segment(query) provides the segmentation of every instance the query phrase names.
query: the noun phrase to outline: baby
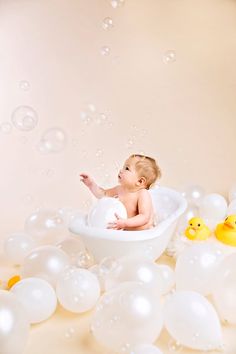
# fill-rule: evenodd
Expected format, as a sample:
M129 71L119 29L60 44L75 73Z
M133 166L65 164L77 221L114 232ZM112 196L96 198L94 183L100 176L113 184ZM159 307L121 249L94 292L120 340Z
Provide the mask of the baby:
M127 219L120 218L119 215L115 214L117 220L108 224L107 228L118 230L143 230L151 228L154 226L154 214L151 197L148 191L150 187L161 175L160 169L153 158L147 156L134 154L130 156L125 162L123 167L118 174L118 179L119 185L109 189L104 189L98 186L90 176L84 173L80 174L81 180L90 190L96 198L109 197L116 197L123 203L127 211Z

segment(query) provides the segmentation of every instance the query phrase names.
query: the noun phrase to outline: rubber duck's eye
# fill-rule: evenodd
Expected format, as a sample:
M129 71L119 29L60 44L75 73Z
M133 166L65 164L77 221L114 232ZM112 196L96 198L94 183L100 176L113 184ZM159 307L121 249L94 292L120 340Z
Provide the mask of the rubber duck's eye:
M202 224L198 224L198 227L202 226L200 225Z
M228 219L228 217L226 217L225 220L226 222Z
M192 223L190 223L190 226L192 226Z

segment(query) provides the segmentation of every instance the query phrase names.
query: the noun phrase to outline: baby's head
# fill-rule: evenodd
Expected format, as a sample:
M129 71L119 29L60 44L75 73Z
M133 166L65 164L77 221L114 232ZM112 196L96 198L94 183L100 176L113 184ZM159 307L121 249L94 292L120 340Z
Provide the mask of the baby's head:
M129 157L127 161L133 162L132 163L139 178L142 179L143 177L143 182L142 187L146 189L149 189L161 176L161 171L155 160L153 158L143 155L138 154L134 154Z

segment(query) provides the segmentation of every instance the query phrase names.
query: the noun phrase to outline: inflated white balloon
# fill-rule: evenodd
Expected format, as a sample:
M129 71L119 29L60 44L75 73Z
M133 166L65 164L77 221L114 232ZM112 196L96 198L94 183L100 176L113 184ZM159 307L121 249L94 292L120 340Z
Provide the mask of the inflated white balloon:
M62 250L68 255L70 259L70 263L73 265L77 265L79 258L80 260L81 252L85 252L85 247L82 241L79 237L71 237L69 236L55 245Z
M236 300L235 302L236 296L236 253L227 256L220 264L214 275L213 300L222 321L226 321L233 324L236 324Z
M163 264L158 264L157 263L156 268L160 275L162 280L162 294L166 294L167 293L172 289L175 284L175 273L172 268L167 265Z
M200 215L202 218L215 219L221 220L225 218L227 211L227 203L225 199L222 195L214 193L205 196L202 200L199 206L199 211Z
M105 281L105 285L106 289L110 289L114 287L123 282L134 281L141 282L148 286L151 290L157 294L162 294L163 290L163 286L162 277L158 268L156 264L148 259L138 257L134 256L129 256L131 257L126 257L119 259L119 267L116 272L108 275Z
M10 261L17 265L22 264L25 257L32 249L36 247L37 244L35 240L31 238L28 234L18 232L20 233L14 233L8 236L4 241L4 248L5 254Z
M110 291L105 293L100 299L99 303L97 304L95 313L92 319L92 324L91 329L96 339L108 348L122 352L126 348L145 343L153 343L158 337L163 326L162 311L159 298L154 294L150 290L148 287L142 284L134 282L125 282Z
M233 199L230 203L228 207L227 215L236 214L236 199Z
M167 330L173 338L184 346L194 349L201 350L208 350L219 349L222 345L222 332L220 322L217 314L213 306L205 297L198 293L190 291L177 291L167 299L164 308L164 323Z
M94 274L89 271L85 269L73 268L69 268L63 272L58 280L56 287L56 291L58 299L60 303L63 307L69 311L73 312L78 313L86 312L94 307L100 295L100 287L99 282L97 278Z
M163 353L160 349L153 345L149 344L140 344L142 345L135 346L135 347L131 352L130 354L163 354Z
M235 199L236 199L236 183L232 185L229 191L228 196L230 202Z
M13 292L24 307L30 322L31 323L38 323L43 321L49 318L53 314L56 309L57 303L57 298L54 290L50 284L43 279L35 278L26 278L18 282L11 288L11 292Z
M22 354L26 345L27 340L29 335L30 325L27 316L23 307L14 294L4 290L0 290L0 354Z
M115 214L117 214L122 218L126 219L127 217L127 212L125 206L116 198L105 197L100 199L99 199L92 209L89 211L88 216L88 225L90 226L102 228L106 228L108 224L108 223L113 222L116 220Z
M175 275L176 277L176 290L190 290L198 292L204 295L210 295L212 288L212 277L219 264L223 257L223 253L220 248L215 245L204 242L200 243L194 244L186 248L179 256L176 263Z
M44 209L41 209L31 214L26 220L25 223L25 229L28 234L37 241L43 242L48 244L58 242L65 236L65 232L67 232L64 221L60 214L57 211Z
M49 246L41 246L33 250L29 254L25 259L23 267L23 273L24 277L37 277L42 278L49 282L54 287L57 281L57 280L61 273L70 263L68 255L63 251L54 246L47 245Z
M190 185L183 189L182 195L187 199L188 203L193 205L198 206L200 205L201 201L205 195L205 191L204 188L198 185Z

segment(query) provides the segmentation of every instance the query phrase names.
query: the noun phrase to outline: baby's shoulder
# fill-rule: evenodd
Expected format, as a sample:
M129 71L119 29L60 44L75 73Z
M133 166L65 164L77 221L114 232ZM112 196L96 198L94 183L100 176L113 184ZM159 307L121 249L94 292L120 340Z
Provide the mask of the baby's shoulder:
M138 196L141 197L149 198L150 196L150 194L148 190L143 188L144 189L140 189L138 192Z

